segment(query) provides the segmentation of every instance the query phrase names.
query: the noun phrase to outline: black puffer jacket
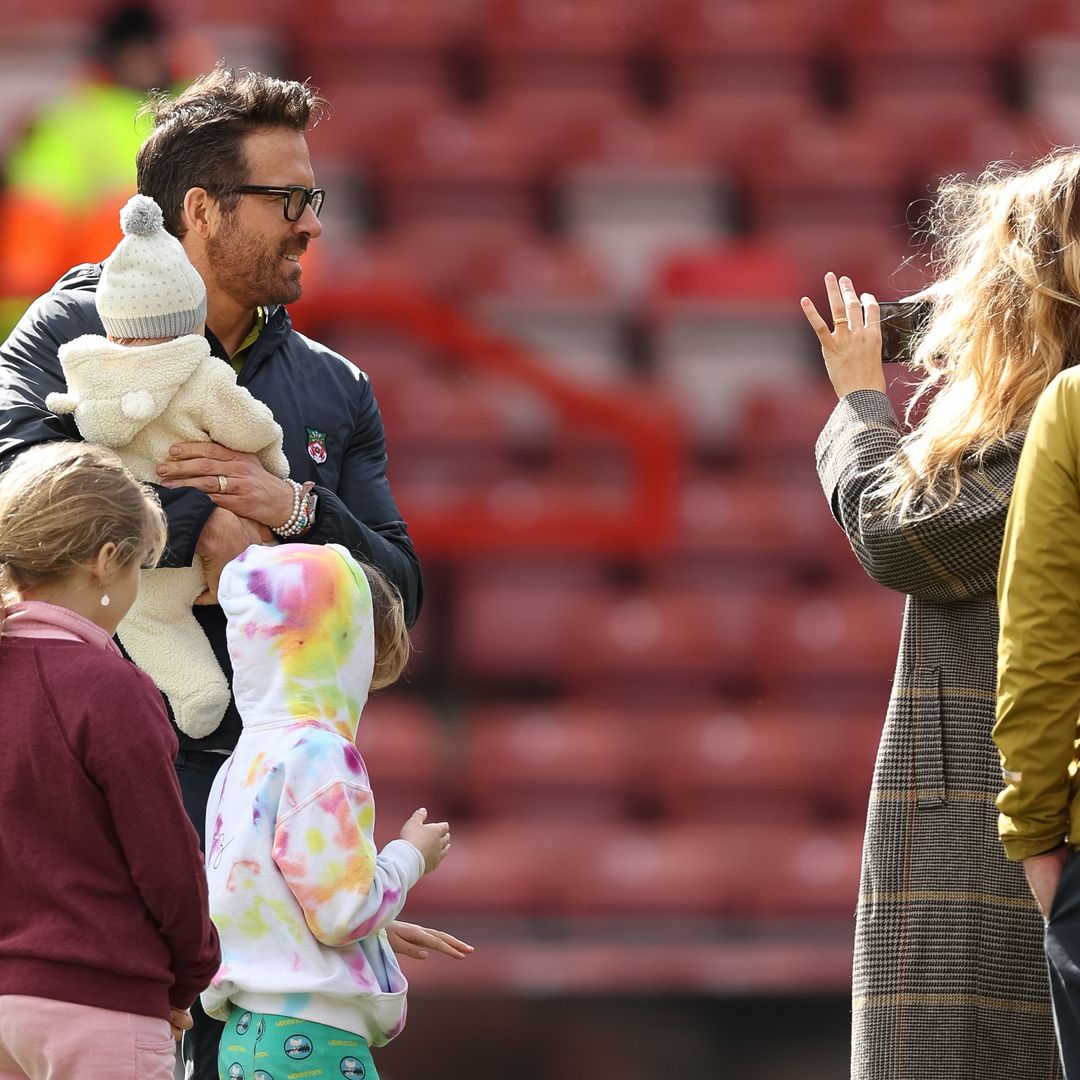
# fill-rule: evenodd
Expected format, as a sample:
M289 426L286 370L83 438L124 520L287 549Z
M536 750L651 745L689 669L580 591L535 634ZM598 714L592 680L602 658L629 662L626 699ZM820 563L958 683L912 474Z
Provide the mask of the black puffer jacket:
M420 564L389 488L385 439L380 413L367 377L341 356L294 330L286 309L277 306L247 356L237 381L269 406L284 432L284 449L295 481L315 480L318 499L315 527L301 539L306 543L336 542L385 571L403 596L410 626L419 612L422 596ZM66 389L57 351L60 345L84 334L104 334L93 299L102 266L86 264L73 268L29 308L0 349L0 469L25 448L49 439L79 439L73 416L54 416L43 405L47 393ZM192 488L158 489L169 520L168 549L161 566L191 565L200 530L214 508L208 496ZM178 733L182 750L232 749L241 731L240 721L232 702L219 729L200 741ZM219 606L195 607L195 611L228 678L232 672L225 645L225 620ZM218 340L207 330L213 354L228 359Z

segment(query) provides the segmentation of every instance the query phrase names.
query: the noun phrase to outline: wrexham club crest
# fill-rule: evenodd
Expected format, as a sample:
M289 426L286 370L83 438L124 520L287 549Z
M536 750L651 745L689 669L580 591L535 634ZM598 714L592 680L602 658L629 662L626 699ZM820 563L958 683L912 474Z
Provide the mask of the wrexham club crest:
M308 442L307 443L307 451L310 457L318 464L322 464L327 460L326 437L325 433L309 427L306 430Z

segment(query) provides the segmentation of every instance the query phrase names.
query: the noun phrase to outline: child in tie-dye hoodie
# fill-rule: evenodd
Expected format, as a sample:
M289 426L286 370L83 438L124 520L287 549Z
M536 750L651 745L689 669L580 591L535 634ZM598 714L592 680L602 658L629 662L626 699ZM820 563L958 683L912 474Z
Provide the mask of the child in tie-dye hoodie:
M361 567L342 546L296 544L250 547L223 570L217 595L227 617L234 692L245 729L227 765L219 771L208 801L206 860L211 912L222 942L222 966L202 999L207 1013L226 1022L219 1057L220 1076L264 1080L300 1070L307 1076L377 1079L369 1048L391 1040L404 1027L406 983L383 930L401 911L408 889L440 863L450 844L447 824L425 823L426 811L418 809L395 839L377 853L373 843L374 803L365 765L354 743L367 691L394 682L408 657L408 641L398 597L375 570Z

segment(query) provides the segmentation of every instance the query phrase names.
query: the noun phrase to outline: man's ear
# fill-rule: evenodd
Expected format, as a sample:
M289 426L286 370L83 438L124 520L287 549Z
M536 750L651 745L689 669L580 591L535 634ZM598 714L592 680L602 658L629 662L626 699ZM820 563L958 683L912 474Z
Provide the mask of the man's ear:
M208 238L211 228L211 221L216 212L217 206L216 200L202 187L192 187L186 192L182 205L182 217L185 233L192 232L204 239Z

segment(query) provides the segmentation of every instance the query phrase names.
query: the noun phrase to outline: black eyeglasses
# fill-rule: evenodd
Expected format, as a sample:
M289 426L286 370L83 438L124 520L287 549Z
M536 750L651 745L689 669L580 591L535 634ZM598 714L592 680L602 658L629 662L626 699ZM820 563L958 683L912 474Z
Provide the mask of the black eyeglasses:
M306 206L310 205L315 215L319 216L325 197L325 190L320 188L309 189L299 185L284 187L277 187L253 185L246 185L232 189L236 194L258 194L281 197L283 201L283 211L285 219L292 222L300 220Z

